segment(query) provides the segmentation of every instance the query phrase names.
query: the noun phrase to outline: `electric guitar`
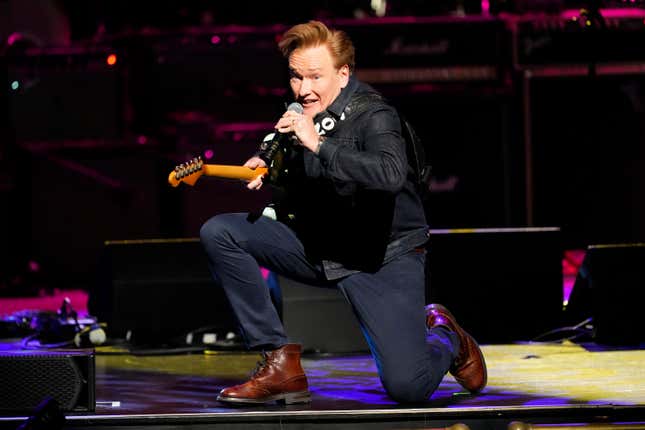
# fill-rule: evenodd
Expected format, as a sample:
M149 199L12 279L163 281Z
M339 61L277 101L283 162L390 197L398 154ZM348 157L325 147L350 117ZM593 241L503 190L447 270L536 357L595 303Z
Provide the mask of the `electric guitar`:
M253 169L242 166L207 164L204 163L200 156L186 163L176 166L174 170L169 174L168 181L171 186L176 187L182 182L187 184L193 186L202 175L231 179L252 180L261 175L265 176L269 173L269 169L265 167L260 167Z

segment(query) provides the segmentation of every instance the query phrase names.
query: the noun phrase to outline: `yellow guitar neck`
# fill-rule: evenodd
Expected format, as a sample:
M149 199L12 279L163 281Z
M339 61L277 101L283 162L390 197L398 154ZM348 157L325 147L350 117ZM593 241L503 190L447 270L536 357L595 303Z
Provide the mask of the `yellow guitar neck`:
M267 168L261 168L251 169L247 167L240 166L224 165L204 164L203 169L204 175L225 178L247 180L252 180L258 177L258 176L266 174L268 170Z

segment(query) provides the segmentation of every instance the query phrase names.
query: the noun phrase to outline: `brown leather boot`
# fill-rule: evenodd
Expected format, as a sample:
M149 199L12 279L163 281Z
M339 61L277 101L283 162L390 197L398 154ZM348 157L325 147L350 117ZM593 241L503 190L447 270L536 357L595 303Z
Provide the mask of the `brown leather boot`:
M459 384L470 392L475 393L479 392L486 386L487 380L487 371L485 361L482 352L474 338L466 332L458 325L454 316L443 306L439 304L431 304L426 307L426 321L428 329L438 326L444 326L456 333L460 341L460 349L457 357L454 361L449 370Z
M219 393L217 400L231 403L262 404L277 401L287 404L302 403L309 403L311 399L306 376L300 362L301 346L297 344L287 344L273 351L263 352L263 360L259 363L250 380L240 385L226 388Z

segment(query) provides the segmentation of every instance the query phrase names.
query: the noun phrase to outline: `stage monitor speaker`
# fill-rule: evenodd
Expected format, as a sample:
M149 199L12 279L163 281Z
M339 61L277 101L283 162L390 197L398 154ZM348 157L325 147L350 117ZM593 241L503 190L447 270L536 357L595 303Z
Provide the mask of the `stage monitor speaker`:
M350 305L339 290L332 288L314 287L279 276L278 281L280 290L282 307L282 318L286 332L291 341L302 344L304 352L335 353L362 352L369 350L358 323Z
M106 242L100 264L98 283L90 294L89 311L101 321L108 324L108 336L116 338L128 338L132 343L148 345L178 343L183 344L188 333L208 328L207 332L218 335L236 331L237 324L223 291L212 280L208 267L206 254L197 238Z
M592 245L588 247L573 288L567 308L567 314L578 317L593 317L594 339L598 344L617 345L637 345L645 342L645 325L642 315L642 303L639 298L645 285L645 243L635 243L631 244L612 244Z
M529 340L559 326L562 319L562 254L559 228L506 228L492 229L431 230L427 266L429 272L426 294L428 303L441 303L448 307L463 327L481 343L504 343Z
M57 401L61 410L69 412L84 411L90 412L95 410L95 357L92 350L76 350L74 351L0 351L0 412L30 412L40 404L45 398L50 397Z

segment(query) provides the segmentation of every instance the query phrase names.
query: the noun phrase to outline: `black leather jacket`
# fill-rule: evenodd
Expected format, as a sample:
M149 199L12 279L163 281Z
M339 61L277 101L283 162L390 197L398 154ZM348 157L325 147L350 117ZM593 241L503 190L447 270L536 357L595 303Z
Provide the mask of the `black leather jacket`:
M317 155L295 144L285 163L288 173L284 179L282 196L275 203L278 219L288 224L302 241L309 259L322 263L327 279L336 279L358 271L374 272L388 261L425 243L429 237L422 203L410 179L411 171L406 159L405 142L401 135L401 124L396 110L390 106L369 86L351 77L348 84L327 110L313 118L318 131L325 139Z

